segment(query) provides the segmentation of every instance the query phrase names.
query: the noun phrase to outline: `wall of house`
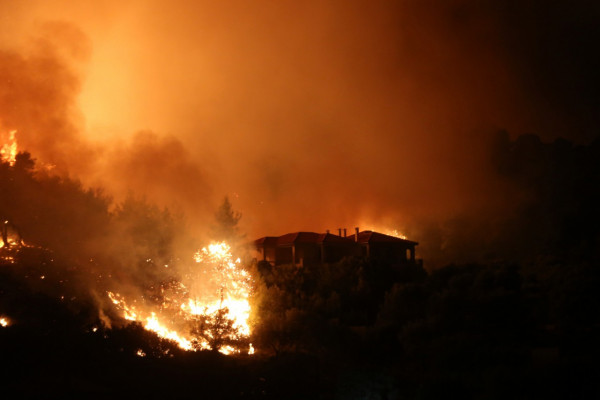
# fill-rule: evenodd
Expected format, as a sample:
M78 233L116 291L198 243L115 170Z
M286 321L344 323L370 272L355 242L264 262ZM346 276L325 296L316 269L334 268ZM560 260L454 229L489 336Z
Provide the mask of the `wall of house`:
M377 258L383 258L400 262L410 262L410 251L411 247L402 244L392 243L370 243L370 257Z
M293 260L292 255L292 248L291 246L287 246L285 247L277 247L275 250L275 260L276 260L275 264L277 265L288 264L292 264Z
M312 243L301 243L296 245L296 265L299 266L310 265L314 265L320 263L321 259L321 255L320 246L316 244Z
M361 249L357 244L353 243L348 244L342 243L338 243L326 244L328 243L324 244L323 243L324 257L323 261L327 263L337 262L345 257L352 256L361 256Z

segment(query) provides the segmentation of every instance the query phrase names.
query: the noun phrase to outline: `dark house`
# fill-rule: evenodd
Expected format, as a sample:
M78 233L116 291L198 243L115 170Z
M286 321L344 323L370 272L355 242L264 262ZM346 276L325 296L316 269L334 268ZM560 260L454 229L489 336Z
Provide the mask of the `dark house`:
M301 267L307 265L311 265L336 262L347 256L362 256L374 258L385 258L396 263L417 263L415 256L415 246L419 243L371 231L360 231L357 227L355 234L350 236L346 236L346 229L339 231L339 236L330 233L298 232L286 234L278 237L269 236L258 239L253 243L258 253L256 259L268 262L272 265L290 264Z
M386 258L394 260L414 263L416 262L415 253L415 247L419 243L372 231L364 231L355 233L356 238L356 242L361 246L361 255L368 257L381 258Z

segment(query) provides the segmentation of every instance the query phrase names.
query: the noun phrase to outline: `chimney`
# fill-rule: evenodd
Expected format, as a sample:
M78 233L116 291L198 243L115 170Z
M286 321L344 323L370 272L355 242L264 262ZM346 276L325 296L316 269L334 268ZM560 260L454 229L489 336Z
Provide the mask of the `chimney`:
M330 232L330 231L328 228L326 231L326 234L329 234Z
M355 227L355 242L358 242L359 228L360 227Z
M338 228L338 236L342 236L342 229L340 228Z
M345 227L343 230L343 236L346 237L347 235L347 231Z

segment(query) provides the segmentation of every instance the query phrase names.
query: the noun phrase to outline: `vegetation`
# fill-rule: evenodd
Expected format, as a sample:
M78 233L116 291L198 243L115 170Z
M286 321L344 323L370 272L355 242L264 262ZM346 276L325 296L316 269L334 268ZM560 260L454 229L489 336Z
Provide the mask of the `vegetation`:
M211 227L211 239L217 241L225 241L231 244L232 247L240 244L240 242L243 237L239 232L238 223L242 216L239 212L234 210L229 198L226 196L214 216L216 222Z
M461 398L598 398L600 315L599 222L597 188L599 172L599 142L577 147L563 141L546 144L530 136L511 141L501 133L492 153L499 177L534 194L516 213L514 219L498 225L492 247L495 257L481 257L474 251L477 262L449 262L443 268L427 271L416 265L395 267L385 260L347 258L337 263L301 269L288 265L274 267L261 261L249 267L255 272L252 343L258 353L228 357L212 352L188 353L144 330L139 324L109 327L102 325L95 290L103 285L97 274L134 275L148 284L164 277L156 266L173 258L172 246L176 222L169 212L132 198L110 210L110 199L98 191L84 189L77 182L34 173L32 158L24 154L14 166L0 165L0 215L18 227L25 239L45 247L20 253L15 263L0 265L0 311L20 322L0 329L0 357L5 365L13 366L11 373L2 375L2 388L21 390L24 397L144 395L180 397L263 398L410 398L414 399ZM198 319L196 328L217 348L231 339L231 323L222 312ZM236 228L240 217L226 198L217 215L221 235L240 238ZM112 254L127 254L127 262L133 260L134 270L121 270L123 262Z

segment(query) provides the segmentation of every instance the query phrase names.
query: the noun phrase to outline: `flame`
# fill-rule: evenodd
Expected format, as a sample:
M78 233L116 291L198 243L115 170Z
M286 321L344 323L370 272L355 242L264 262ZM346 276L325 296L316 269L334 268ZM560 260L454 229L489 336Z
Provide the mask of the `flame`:
M241 349L235 346L236 341L242 341L250 336L250 328L248 322L251 309L249 302L252 280L248 272L242 268L240 258L234 261L230 246L223 242L212 244L196 252L192 258L198 264L192 273L182 279L185 283L181 281L172 282L168 285L161 287L162 300L161 304L150 304L146 301L142 301L140 306L134 306L119 293L107 292L108 297L121 312L124 319L142 323L145 329L153 332L162 338L172 340L182 349L190 351L215 349L224 354L240 353ZM219 338L222 333L226 332L227 338ZM250 346L249 354L254 354L254 348Z
M388 230L384 232L385 234L396 237L402 239L406 240L407 238L407 236L400 233L397 229L392 229L394 230Z
M11 166L15 165L16 160L16 156L18 152L17 149L17 142L15 136L17 132L16 130L9 131L9 142L4 144L0 149L0 157L3 162L7 162Z
M5 327L9 326L10 324L10 320L6 317L0 317L0 326Z
M127 305L121 295L117 293L107 292L108 296L114 304L118 306L123 312L123 317L128 320L133 321L137 321L137 313L134 308Z
M407 236L402 233L399 229L390 227L386 224L381 224L363 223L359 226L364 226L366 230L370 230L376 232L382 233L387 235L399 238L407 241Z
M234 321L234 327L244 336L250 336L250 329L248 323L251 308L248 300L251 292L252 280L249 273L241 267L241 262L239 258L234 261L232 256L230 246L223 242L210 245L197 252L194 256L194 261L207 267L204 272L212 273L210 279L216 283L217 291L211 298L197 298L189 304L192 314L201 314L200 309L204 300L204 309L211 314L225 307L228 311L227 316Z
M171 340L177 343L182 349L187 350L192 350L193 346L191 341L180 336L180 334L175 331L169 329L162 325L153 311L150 317L146 318L146 324L144 328L150 331L154 332L159 336L163 338Z

